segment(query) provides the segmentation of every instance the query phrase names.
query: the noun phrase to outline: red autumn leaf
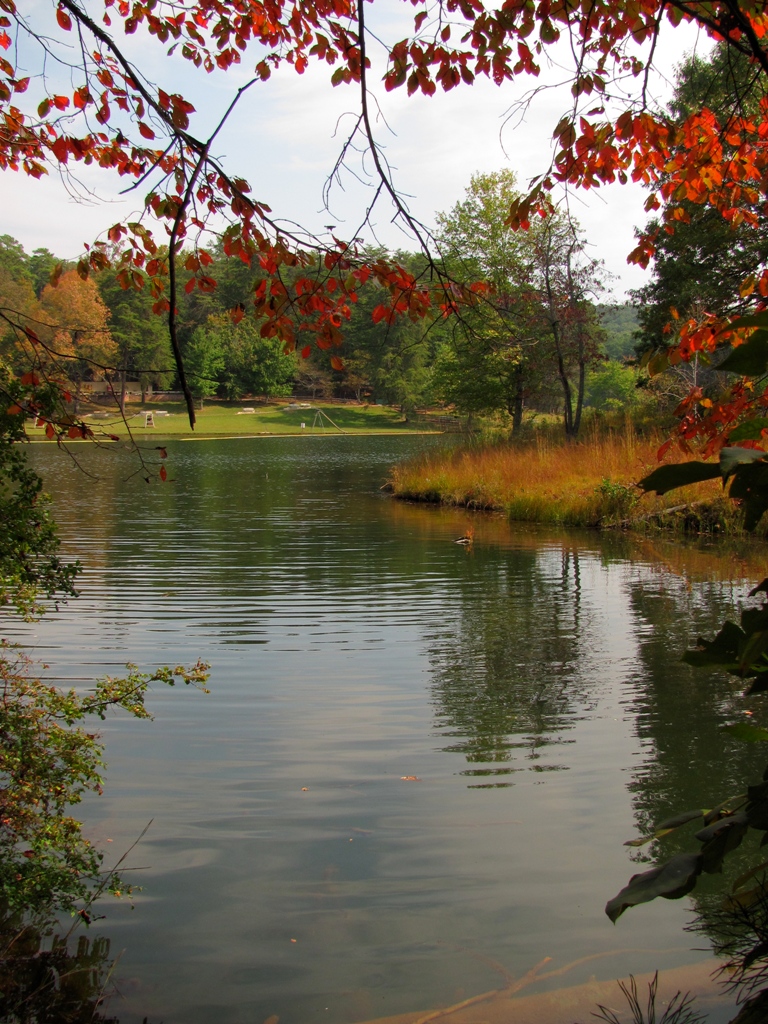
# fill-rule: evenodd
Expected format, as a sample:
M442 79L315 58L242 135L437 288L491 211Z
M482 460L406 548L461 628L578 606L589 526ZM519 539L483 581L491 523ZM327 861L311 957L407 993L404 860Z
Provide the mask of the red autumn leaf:
M10 46L12 41L10 36L3 30L0 34L0 47L6 51Z
M343 361L339 356L333 355L330 360L332 368L337 371L342 372L346 369L345 368Z
M306 359L310 356L311 352L311 345L307 345L302 348L301 353L301 359Z
M69 142L64 136L60 136L51 144L51 149L57 160L61 163L67 163L69 152Z
M60 27L66 31L70 31L72 27L71 19L68 13L62 9L58 7L56 14L57 21Z
M74 106L78 109L83 109L93 100L87 87L88 86L83 86L78 88L73 95L73 100Z
M143 137L148 140L155 140L155 134L153 130L147 125L143 122L139 122L139 131L142 136Z
M53 439L55 435L55 431L53 426L50 422L46 425L45 434L49 439Z
M165 466L161 465L159 472L160 479L164 482L167 480L167 471Z

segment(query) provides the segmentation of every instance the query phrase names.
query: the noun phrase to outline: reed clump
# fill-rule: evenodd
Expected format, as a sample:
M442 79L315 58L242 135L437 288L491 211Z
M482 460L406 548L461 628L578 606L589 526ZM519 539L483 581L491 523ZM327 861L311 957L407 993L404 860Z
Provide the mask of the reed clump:
M629 422L621 431L592 429L580 440L569 443L543 432L522 443L496 443L435 452L393 467L390 480L391 490L398 498L506 512L511 520L569 526L658 528L662 526L698 532L740 532L739 512L724 496L718 481L709 481L663 496L643 495L635 483L658 465L656 453L664 438L660 433L640 436Z

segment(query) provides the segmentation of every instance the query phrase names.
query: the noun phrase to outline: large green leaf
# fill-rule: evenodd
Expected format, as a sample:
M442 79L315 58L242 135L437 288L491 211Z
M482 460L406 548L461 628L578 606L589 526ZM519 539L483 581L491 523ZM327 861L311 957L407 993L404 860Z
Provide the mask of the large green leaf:
M766 456L766 452L754 449L732 446L721 448L719 459L719 468L723 477L726 478L735 473L739 467L762 460Z
M677 829L693 820L704 817L711 812L706 809L697 809L691 811L683 812L670 818L659 824L650 836L625 841L624 845L631 847L641 847L657 839L662 838L677 830Z
M728 438L730 443L747 440L760 440L762 436L762 430L768 429L768 418L762 417L756 417L742 423L737 427L731 431Z
M721 473L720 467L716 464L692 461L679 464L671 464L660 467L638 482L638 486L646 492L654 491L661 496L671 490L702 481L719 477Z
M756 377L764 374L768 368L768 330L762 329L757 331L745 342L732 350L728 356L716 367L720 371L729 372Z
M657 898L676 899L686 895L694 888L696 880L702 869L702 854L678 854L666 862L631 878L627 886L606 904L605 912L614 924L626 909Z
M754 530L768 507L768 464L761 460L763 453L754 453L761 457L748 464L744 463L736 466L732 476L729 492L730 497L741 500L744 517L744 528L750 531Z
M740 812L714 823L695 835L703 844L701 855L701 870L709 874L721 873L724 857L740 845L749 828L748 815L744 812Z
M697 809L683 812L682 812L660 823L656 827L656 832L665 831L672 831L687 823L700 817L703 817L709 812L705 809Z
M745 696L766 692L768 689L768 673L766 670L762 670L753 677L750 685L745 692Z
M697 667L718 666L734 671L739 669L739 652L746 638L742 629L733 622L726 621L721 629L713 640L709 642L699 637L697 649L686 651L681 659L684 663Z
M739 329L750 327L763 327L768 328L768 311L757 313L749 314L736 318L728 325L732 328Z
M750 826L761 831L768 832L768 781L764 781L747 789L748 801L746 812Z

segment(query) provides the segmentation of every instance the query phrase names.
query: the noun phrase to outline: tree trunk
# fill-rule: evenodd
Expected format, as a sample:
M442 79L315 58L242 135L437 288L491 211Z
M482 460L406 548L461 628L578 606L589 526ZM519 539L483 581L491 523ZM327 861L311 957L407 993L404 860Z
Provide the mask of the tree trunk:
M570 441L575 437L571 388L565 366L559 315L557 309L552 285L551 250L551 237L548 236L544 267L544 277L549 313L550 328L553 337L557 368L557 374L562 386L564 399L563 412L564 427L566 439Z
M513 435L517 434L522 428L524 405L524 374L522 366L517 366L515 373L515 390L510 403L508 406L508 411L512 418L512 431Z

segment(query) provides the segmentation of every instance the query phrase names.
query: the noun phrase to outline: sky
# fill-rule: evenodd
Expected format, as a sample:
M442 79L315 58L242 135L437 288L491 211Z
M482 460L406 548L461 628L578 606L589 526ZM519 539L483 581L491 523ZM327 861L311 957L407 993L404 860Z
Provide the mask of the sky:
M432 97L408 96L403 88L388 94L379 82L385 65L374 50L370 82L379 110L375 131L393 171L394 181L417 219L432 227L436 211L446 212L460 201L473 173L512 168L522 188L550 163L552 130L569 106L570 96L562 68L545 67L539 79L505 84L500 88L485 80ZM232 173L249 179L253 197L270 205L275 216L321 233L332 224L338 237L355 238L371 195L370 158L355 157L351 171L343 172L330 191L328 210L323 206L323 189L351 124L357 98L356 87L331 88L328 66L311 66L301 77L288 67L251 90L217 141L217 154ZM94 168L78 168L79 186L72 188L54 171L41 182L10 171L5 173L0 232L17 238L28 252L44 246L61 258L75 258L113 223L137 211L141 196L119 194L125 183ZM583 228L591 255L605 263L613 296L622 300L627 289L642 286L649 273L625 262L634 244L634 230L647 220L642 208L647 192L632 183L570 193L570 211ZM180 92L197 107L190 127L199 137L216 122L237 87L249 78L255 58L230 72L207 76L180 59L165 57L165 48L138 33L122 42L154 81L169 92ZM692 27L665 27L656 55L657 74L650 85L657 102L668 99L675 65L686 52L707 47ZM377 19L372 26L376 35L393 41L406 35L412 14L410 5L383 0L370 9ZM392 208L383 203L374 217L375 237L368 231L364 238L395 248L413 249L417 246L392 220ZM526 89L544 84L521 119L508 116ZM29 20L45 16L43 0L31 0Z

